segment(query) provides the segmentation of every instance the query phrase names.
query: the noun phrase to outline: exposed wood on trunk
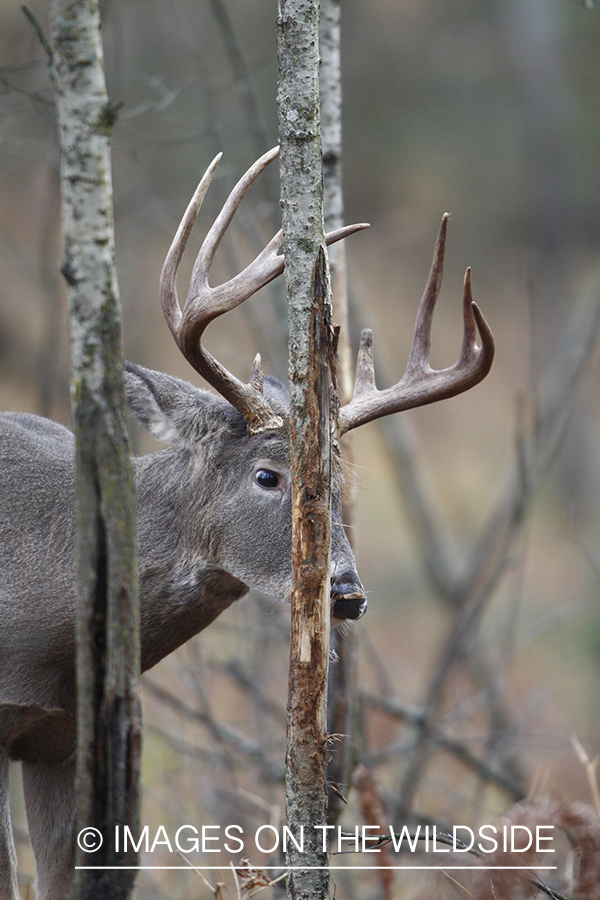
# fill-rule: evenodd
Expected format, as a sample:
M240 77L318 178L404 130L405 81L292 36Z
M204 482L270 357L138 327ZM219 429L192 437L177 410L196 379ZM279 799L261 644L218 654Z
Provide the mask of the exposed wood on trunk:
M292 870L288 878L288 897L321 900L328 895L327 852L323 850L322 831L315 827L326 822L326 705L330 623L329 572L330 555L331 393L333 350L327 259L324 239L319 100L319 4L313 0L280 0L278 24L278 85L281 188L286 282L290 336L291 447L293 482L293 568L292 623L288 701L286 789L287 824L295 835L304 827L305 846L302 854L293 845L288 849L287 865L313 867Z

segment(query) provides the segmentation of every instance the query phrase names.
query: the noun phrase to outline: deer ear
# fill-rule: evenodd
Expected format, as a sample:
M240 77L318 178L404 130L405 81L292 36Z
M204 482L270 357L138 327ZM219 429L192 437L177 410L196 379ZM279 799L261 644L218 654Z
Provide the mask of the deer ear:
M140 424L144 427L158 440L165 443L177 443L190 444L205 427L207 409L215 404L213 395L177 378L127 362L125 366L125 381L130 409Z

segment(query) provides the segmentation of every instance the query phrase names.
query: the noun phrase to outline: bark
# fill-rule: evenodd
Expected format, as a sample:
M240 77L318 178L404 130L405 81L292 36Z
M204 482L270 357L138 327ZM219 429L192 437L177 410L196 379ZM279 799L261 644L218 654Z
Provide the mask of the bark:
M342 100L341 77L341 0L321 0L320 49L321 60L320 88L324 179L325 231L341 228L344 222L342 171ZM330 671L328 698L328 732L337 736L331 748L327 777L329 791L328 802L328 822L333 825L340 815L350 787L354 758L352 740L353 726L356 714L357 684L357 643L355 629L332 631L331 644L337 658ZM333 320L339 327L337 378L341 403L349 403L353 387L349 325L346 257L346 243L342 241L328 248L331 276ZM354 521L355 493L353 484L346 484L342 507L342 520L348 531L348 538L354 550ZM340 453L350 464L353 460L353 438L347 433L340 442Z
M288 897L321 900L328 895L327 853L323 850L322 827L326 820L326 705L330 618L329 573L331 526L330 516L332 336L327 257L324 240L319 101L319 5L317 0L280 0L277 35L281 197L289 328L289 360L293 517L293 562L292 621L288 702L286 777L287 824L296 836L304 829L305 846L302 854L292 845L288 850L287 865L312 867L290 870L287 887Z
M72 410L76 440L77 522L76 568L77 588L78 777L77 828L96 827L105 838L96 854L81 854L76 863L83 866L136 865L134 853L114 853L115 825L127 825L137 833L140 738L140 716L137 677L139 670L139 616L137 598L136 524L133 478L129 452L121 345L120 309L115 264L109 141L117 113L106 97L98 4L89 0L53 0L51 15L54 47L53 72L56 92L61 153L61 181L65 254L62 270L68 286L72 365ZM133 889L134 874L130 871L77 870L75 894L80 898L127 898Z

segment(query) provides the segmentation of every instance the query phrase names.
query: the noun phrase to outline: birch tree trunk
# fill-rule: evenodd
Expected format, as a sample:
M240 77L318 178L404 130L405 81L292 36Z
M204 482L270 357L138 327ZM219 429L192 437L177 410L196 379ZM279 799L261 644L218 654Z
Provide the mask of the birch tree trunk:
M287 825L296 837L304 832L304 852L300 853L293 844L288 848L287 863L291 868L287 886L288 897L321 900L328 895L327 855L323 839L326 816L326 707L330 620L329 573L331 535L330 502L331 451L330 440L332 362L333 357L327 257L324 240L319 98L319 0L279 0L277 43L281 197L289 328L293 526L292 544L293 582L287 733L286 788Z
M51 11L54 48L53 71L58 109L65 258L61 269L68 285L72 364L72 407L76 444L77 693L78 699L77 831L93 826L103 836L103 845L92 855L82 853L76 862L82 866L134 865L137 861L131 851L126 855L114 852L115 825L129 825L137 834L140 737L140 717L137 678L139 670L139 618L137 594L136 523L133 478L129 452L122 364L120 312L115 264L109 141L116 115L106 96L98 3L93 0L53 0ZM82 900L127 898L133 889L134 873L124 870L77 870L75 895Z

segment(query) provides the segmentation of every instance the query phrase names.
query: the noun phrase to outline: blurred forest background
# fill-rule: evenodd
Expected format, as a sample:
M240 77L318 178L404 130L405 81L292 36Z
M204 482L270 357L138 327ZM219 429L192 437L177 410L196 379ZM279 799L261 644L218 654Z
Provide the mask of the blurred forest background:
M347 241L353 348L361 327L373 327L380 387L397 380L404 369L441 215L451 212L445 281L434 325L432 361L438 368L454 362L460 346L462 280L467 264L473 268L474 293L496 336L497 356L489 378L468 394L359 430L349 478L357 485L356 551L370 606L357 628L358 698L352 741L359 772L340 821L348 830L363 822L478 826L505 814L508 821L553 821L570 835L572 852L555 854L559 871L545 877L557 889L592 898L600 875L583 890L582 834L588 837L600 872L597 784L590 761L600 749L600 403L597 337L600 301L600 8L573 0L343 0L342 17L346 221L370 221L371 229ZM275 0L108 0L102 4L107 83L111 100L123 104L113 140L115 218L126 357L195 381L167 331L158 302L159 270L180 218L204 169L218 150L225 152L192 240L198 244L232 184L259 154L277 142ZM265 823L281 824L289 612L254 594L231 608L208 631L145 676L144 822L153 828L238 822L250 832ZM69 421L67 317L62 279L57 147L52 90L45 53L16 0L0 0L0 406ZM258 350L271 374L286 378L285 309L281 280L208 329L207 346L232 372L246 379ZM215 261L214 282L240 269L279 227L277 173L274 168L252 189ZM440 874L334 872L336 898L419 897L434 888L465 896ZM196 873L142 872L141 898L192 898L212 893ZM14 794L24 897L33 875L19 793ZM47 3L30 0L29 7L48 34ZM144 434L134 435L138 453L156 449ZM372 858L342 856L343 864L371 865ZM249 848L245 852L257 866L270 861ZM233 875L205 875L226 882L235 897ZM186 864L164 851L164 864Z

